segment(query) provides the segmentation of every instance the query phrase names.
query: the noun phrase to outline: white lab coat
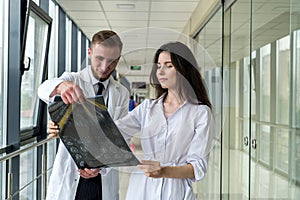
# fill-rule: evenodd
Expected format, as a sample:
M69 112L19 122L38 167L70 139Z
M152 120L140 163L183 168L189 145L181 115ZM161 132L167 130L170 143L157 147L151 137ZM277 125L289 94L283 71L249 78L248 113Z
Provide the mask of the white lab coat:
M64 145L60 143L54 163L47 190L47 200L74 200L79 180L78 169ZM49 95L59 83L66 80L75 83L81 87L85 96L90 97L95 96L95 91L92 84L91 66L88 66L79 72L71 72L73 73L66 72L60 77L55 79L47 80L43 83L42 83L38 89L38 95L44 102L49 102ZM109 83L107 89L108 93L108 111L113 120L116 120L124 116L128 113L129 97L129 93L127 89L110 77ZM119 182L118 171L114 169L109 170L101 170L102 178L102 192L103 200L115 200L119 199Z
M150 178L146 176L139 169L132 173L129 182L126 199L131 200L194 200L195 198L192 189L192 182L198 181L202 179L206 173L209 154L213 147L213 140L215 135L214 126L214 120L210 109L204 105L196 105L186 102L182 105L170 116L166 119L164 115L163 104L163 96L156 100L145 100L125 117L116 121L116 124L127 140L133 134L141 131L140 139L143 152L143 160L154 160L160 162L160 166L179 166L189 163L193 166L195 178Z

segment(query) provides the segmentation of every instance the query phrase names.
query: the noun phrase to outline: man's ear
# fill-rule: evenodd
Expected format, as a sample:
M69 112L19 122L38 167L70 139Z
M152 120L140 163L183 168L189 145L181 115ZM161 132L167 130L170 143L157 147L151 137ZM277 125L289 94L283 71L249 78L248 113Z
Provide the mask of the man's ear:
M91 48L88 48L88 55L89 59L92 52Z

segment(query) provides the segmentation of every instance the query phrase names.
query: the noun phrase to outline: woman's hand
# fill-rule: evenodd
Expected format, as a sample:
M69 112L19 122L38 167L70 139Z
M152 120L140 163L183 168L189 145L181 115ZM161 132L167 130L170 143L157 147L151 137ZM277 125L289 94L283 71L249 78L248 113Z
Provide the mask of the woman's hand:
M176 166L160 166L160 163L156 161L146 160L142 160L141 164L137 166L139 167L138 168L144 172L144 175L149 177L156 178L195 178L194 171L192 164L189 163L187 164Z
M160 166L160 163L156 161L146 160L142 160L140 165L138 165L138 168L144 172L144 175L149 177L156 178L162 178L163 176L163 168L164 167Z
M52 121L48 121L47 128L48 137L50 138L54 138L58 136L57 133L59 132L59 128L58 125L57 125Z
M100 169L99 168L91 169L86 168L84 169L79 169L78 171L80 176L86 179L93 178L97 176L98 176L98 175L100 171Z

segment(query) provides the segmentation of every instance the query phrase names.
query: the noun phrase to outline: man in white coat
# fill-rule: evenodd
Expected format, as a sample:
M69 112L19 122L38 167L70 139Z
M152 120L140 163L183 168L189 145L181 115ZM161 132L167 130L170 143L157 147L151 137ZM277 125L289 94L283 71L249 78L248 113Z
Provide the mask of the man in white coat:
M79 72L64 72L61 77L45 81L38 87L38 95L43 101L48 102L52 101L56 95L60 95L64 103L83 102L85 97L90 97L95 96L98 90L100 82L104 88L102 93L110 115L114 121L124 116L128 113L129 93L127 89L113 79L111 75L116 67L120 57L122 49L122 43L119 37L114 31L107 30L97 32L93 37L91 46L88 50L88 54L91 64ZM46 199L51 200L102 200L112 200L119 199L119 182L118 171L114 169L86 169L80 177L78 173L78 168L63 144L61 142L54 162L51 176L49 181ZM51 134L57 135L52 130ZM53 126L53 122L49 122Z

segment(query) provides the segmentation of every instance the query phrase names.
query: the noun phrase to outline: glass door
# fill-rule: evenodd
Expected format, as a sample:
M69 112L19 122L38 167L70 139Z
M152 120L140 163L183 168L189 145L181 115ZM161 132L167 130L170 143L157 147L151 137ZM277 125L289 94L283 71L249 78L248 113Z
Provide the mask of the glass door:
M284 1L272 0L266 1L252 0L251 42L252 60L252 70L251 99L251 143L250 156L251 160L250 179L250 197L256 199L293 199L296 197L291 194L289 181L290 177L289 168L293 165L290 161L291 155L290 143L293 130L290 124L293 109L291 104L292 94L291 89L294 84L290 82L291 78L291 56L292 52L291 48L290 25L290 1Z
M226 89L223 97L228 105L225 109L226 117L224 118L226 126L224 129L223 138L223 156L222 160L223 166L223 193L226 194L228 199L236 199L240 200L249 198L249 163L250 131L250 108L252 91L251 88L251 82L252 55L250 55L250 40L251 2L247 0L239 0L232 5L231 8L227 9L224 14L224 72L224 84Z
M300 13L300 2L296 0L284 1L272 0L268 1L252 0L238 0L228 9L224 13L224 50L223 54L224 60L224 79L225 88L224 97L228 102L226 109L225 127L223 137L222 168L223 172L222 193L230 199L300 199L300 193L300 116L300 25L299 21Z
M289 186L288 195L290 199L300 199L300 20L299 22L300 14L300 0L291 0L290 5L290 37L291 57L290 55L291 63L291 70L290 87L291 95L290 108L291 108L289 124L290 129L289 134L289 156L288 163L289 161L288 170L288 174Z

